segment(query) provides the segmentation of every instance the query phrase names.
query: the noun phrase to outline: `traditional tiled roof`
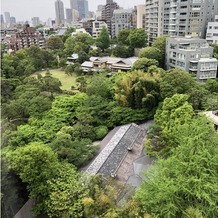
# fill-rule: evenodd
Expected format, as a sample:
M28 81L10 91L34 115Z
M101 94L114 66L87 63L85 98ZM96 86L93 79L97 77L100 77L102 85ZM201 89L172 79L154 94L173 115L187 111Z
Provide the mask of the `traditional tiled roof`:
M81 67L85 67L92 68L93 66L93 62L89 61L85 61L81 66Z
M135 124L131 124L120 127L118 130L105 147L92 163L85 172L92 174L96 174L99 173L105 176L115 176L116 173L122 164L128 152L132 150L135 142L138 137L143 130L138 126ZM141 148L140 149L140 154L141 152L143 147L143 143Z
M112 138L102 151L96 158L86 171L87 173L96 174L98 173L100 169L103 165L109 156L110 156L114 149L122 138L130 126L131 125L125 125L120 128Z

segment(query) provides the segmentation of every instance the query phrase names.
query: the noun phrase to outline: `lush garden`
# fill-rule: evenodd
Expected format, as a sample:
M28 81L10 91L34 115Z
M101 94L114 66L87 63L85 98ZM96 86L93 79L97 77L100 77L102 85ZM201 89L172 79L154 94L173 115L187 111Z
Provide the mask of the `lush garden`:
M51 38L48 43L48 49L42 50L35 46L10 54L2 54L2 164L2 217L11 217L13 209L19 209L28 198L34 198L37 204L34 208L34 214L46 214L50 217L103 217L108 218L125 217L218 217L217 198L218 191L216 183L218 176L218 146L217 133L210 122L198 115L198 111L218 109L218 80L209 80L204 84L200 84L186 72L178 69L164 70L163 65L166 37L159 38L152 46L141 51L139 60L134 65L132 70L127 73L120 72L108 78L106 72L98 72L86 76L81 70L79 64L94 54L99 55L116 52L108 50L108 44L101 43L101 38L97 39L98 51L92 50L91 45L95 42L86 35L82 34L74 38L68 37L64 38L56 37ZM92 159L98 150L98 146L86 146L97 140L101 140L109 130L116 126L132 122L139 123L153 118L156 124L151 128L149 136L145 146L148 153L158 159L151 170L147 173L142 185L135 195L122 205L117 206L116 201L124 187L119 183L97 176L86 179L77 170ZM141 30L121 32L117 43L121 48L131 50L135 47L145 45L146 41L134 37L145 34ZM79 54L79 62L72 67L66 67L66 57L75 52ZM33 76L30 75L42 69L50 69ZM101 36L105 40L107 36L104 29ZM65 68L65 71L55 70L61 67ZM72 86L76 86L77 90L72 90Z

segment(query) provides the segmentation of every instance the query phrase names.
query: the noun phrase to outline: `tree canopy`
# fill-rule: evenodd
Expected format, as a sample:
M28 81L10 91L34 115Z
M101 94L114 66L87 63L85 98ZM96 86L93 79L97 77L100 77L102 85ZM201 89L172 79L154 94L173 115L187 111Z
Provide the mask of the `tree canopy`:
M157 66L159 65L157 60L153 59L143 58L139 58L133 65L133 70L144 70L142 71L147 72L149 67L153 65Z
M109 34L107 28L103 27L103 28L100 33L97 39L96 40L96 46L100 48L103 51L108 48L109 48L110 44L110 39Z
M64 44L60 37L58 36L53 36L49 37L49 38L46 44L47 48L52 49L50 50L62 49L64 48Z
M135 29L131 31L128 37L129 43L132 48L141 48L145 46L147 42L147 34L143 28L137 28L139 29Z
M218 146L217 134L211 124L204 118L197 117L188 123L178 124L174 133L179 146L174 149L172 155L167 159L161 159L153 166L149 172L145 174L145 178L140 189L137 192L135 198L141 202L142 206L142 211L161 217L217 217L218 215L217 205L218 201L217 197L218 189L216 184L218 172L217 170L218 154L217 150Z

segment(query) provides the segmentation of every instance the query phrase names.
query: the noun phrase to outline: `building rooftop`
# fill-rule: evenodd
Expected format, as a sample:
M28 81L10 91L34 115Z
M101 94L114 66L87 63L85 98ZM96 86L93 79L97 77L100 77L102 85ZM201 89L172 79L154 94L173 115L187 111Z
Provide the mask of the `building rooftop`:
M115 9L113 13L115 14L126 13L132 13L132 9Z
M207 40L196 37L188 36L184 36L186 37L168 37L168 39L175 40L179 42L204 42Z
M93 66L93 62L89 61L85 61L85 62L81 64L81 67L87 67L92 68Z
M218 62L218 60L215 58L201 58L200 57L199 62Z
M111 176L112 177L117 177L121 181L127 182L127 181L131 175L133 180L138 176L140 169L146 169L148 166L138 166L140 165L148 164L145 162L140 163L137 165L138 162L133 163L140 158L146 156L143 154L145 135L146 135L146 131L136 124L132 123L132 124L125 125L118 128L106 145L103 149L86 170L86 173L92 174L96 174L98 173L103 175L107 177ZM150 163L149 160L146 161Z
M218 114L217 116L218 112L218 111L209 111L202 113L206 115L206 117L207 117L216 125L218 126Z

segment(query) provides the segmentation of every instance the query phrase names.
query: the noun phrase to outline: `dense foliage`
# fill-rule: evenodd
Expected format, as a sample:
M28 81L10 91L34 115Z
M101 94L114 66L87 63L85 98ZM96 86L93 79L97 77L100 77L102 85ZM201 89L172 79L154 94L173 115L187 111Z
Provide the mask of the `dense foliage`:
M186 123L178 123L174 130L173 136L177 139L177 143L179 146L172 150L171 156L167 159L160 159L149 172L145 174L145 179L141 187L136 194L135 198L141 202L143 212L149 213L154 215L154 217L158 216L163 217L218 217L218 207L217 209L218 200L217 196L218 192L217 182L218 170L217 166L218 158L218 136L213 127L204 117L197 117Z
M176 69L166 71L162 69L164 63L166 36L158 38L151 46L142 50L139 58L130 72L120 72L108 77L106 72L89 73L85 74L81 71L80 64L91 56L110 54L108 34L104 29L96 43L99 49L93 49L94 40L88 34L81 34L71 37L72 29L68 29L66 34L61 37L50 37L47 49L43 50L36 46L9 54L2 54L2 149L2 201L3 217L11 217L15 214L11 211L16 210L27 200L27 196L36 199L35 214L47 214L51 217L88 217L120 218L159 217L217 217L217 164L218 160L217 151L217 134L206 119L197 115L200 110L213 110L218 108L218 80L209 80L204 84L200 84L186 72ZM133 198L122 204L117 204L125 190L132 188L123 186L114 180L104 179L99 176L87 177L77 172L78 168L85 165L97 152L98 146L92 144L96 140L101 140L113 127L132 122L139 123L154 118L155 124L149 131L148 138L145 145L148 154L156 156L158 160L144 178L142 186ZM120 31L117 40L118 44L113 49L113 55L124 57L132 56L134 48L145 47L147 40L147 34L141 29ZM43 76L30 74L45 68L53 68L62 66L69 77L74 73L80 75L76 80L79 87L77 92L62 92L61 83L57 78L53 78L49 71ZM75 64L65 67L67 57L76 52L80 57Z

